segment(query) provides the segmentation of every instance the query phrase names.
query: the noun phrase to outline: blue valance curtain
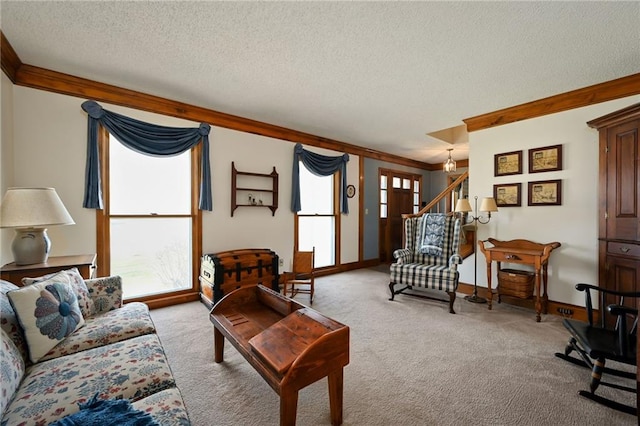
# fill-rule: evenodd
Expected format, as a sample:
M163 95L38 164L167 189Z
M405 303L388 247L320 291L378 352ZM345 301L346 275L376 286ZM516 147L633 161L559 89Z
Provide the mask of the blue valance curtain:
M295 145L294 152L292 180L292 200L291 207L293 212L297 212L301 210L300 192L299 164L299 160L314 174L320 176L328 176L340 171L341 180L340 193L340 201L341 213L348 214L348 201L346 193L347 179L346 167L349 160L349 154L344 154L337 157L331 157L311 152L306 150L299 143Z
M177 128L156 125L144 122L103 109L96 101L85 101L82 105L82 109L88 113L88 137L87 158L85 176L85 194L83 204L84 208L103 209L98 143L98 124L102 125L123 144L134 151L148 155L157 156L168 156L180 154L190 149L202 140L202 150L199 209L212 211L211 182L209 156L209 139L210 125L202 122L198 128Z

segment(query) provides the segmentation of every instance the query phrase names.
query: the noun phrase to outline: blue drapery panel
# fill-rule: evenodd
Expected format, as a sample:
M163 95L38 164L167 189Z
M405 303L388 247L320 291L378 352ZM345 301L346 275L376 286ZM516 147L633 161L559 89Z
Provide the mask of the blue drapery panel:
M292 200L291 207L293 212L298 212L301 210L300 191L299 164L299 160L314 174L320 176L328 176L340 171L341 180L340 193L340 208L341 213L348 214L348 201L346 193L347 179L346 167L349 160L349 154L344 154L337 157L331 157L311 152L306 150L299 143L295 145L292 178Z
M212 211L212 203L209 155L209 139L210 125L202 122L198 128L178 128L155 125L124 116L104 109L94 101L85 101L82 105L82 109L88 113L88 135L87 158L85 176L85 194L83 204L84 208L103 209L101 187L100 164L98 146L98 124L102 125L123 144L134 151L147 155L158 156L168 156L180 154L190 149L202 140L202 148L199 209Z

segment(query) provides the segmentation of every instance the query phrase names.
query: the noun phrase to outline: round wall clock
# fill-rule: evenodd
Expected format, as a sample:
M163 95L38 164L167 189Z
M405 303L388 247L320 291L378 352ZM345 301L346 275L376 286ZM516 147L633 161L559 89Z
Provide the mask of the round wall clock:
M346 189L346 193L348 198L353 198L355 195L356 190L354 185L348 185Z

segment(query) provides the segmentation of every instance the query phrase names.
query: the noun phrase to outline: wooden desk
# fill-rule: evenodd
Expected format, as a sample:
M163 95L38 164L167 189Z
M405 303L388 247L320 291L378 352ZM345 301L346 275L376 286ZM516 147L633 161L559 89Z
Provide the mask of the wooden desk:
M88 279L95 277L96 266L96 254L61 256L49 257L45 263L41 263L28 265L17 265L13 262L3 266L0 271L0 278L4 280L9 281L19 286L22 286L22 278L27 277L39 277L48 274L71 268L76 267L83 278Z
M324 316L316 311L261 285L244 287L230 293L214 305L209 317L214 326L214 341L215 363L222 363L225 337L234 346L280 397L280 426L295 425L299 390L327 376L332 425L340 425L342 421L343 391L343 369L349 362L349 327ZM260 419L255 419L256 423L260 423Z
M547 269L549 257L552 251L562 245L558 242L554 242L546 244L537 243L527 240L519 239L507 241L501 241L491 238L487 240L494 247L485 247L484 241L478 241L479 248L485 256L487 265L488 301L488 309L492 309L492 261L497 262L499 271L501 267L501 262L521 264L529 265L534 267L535 277L535 299L536 319L537 323L541 321L541 312L546 314L548 298L547 291ZM541 272L542 274L543 293L541 293Z

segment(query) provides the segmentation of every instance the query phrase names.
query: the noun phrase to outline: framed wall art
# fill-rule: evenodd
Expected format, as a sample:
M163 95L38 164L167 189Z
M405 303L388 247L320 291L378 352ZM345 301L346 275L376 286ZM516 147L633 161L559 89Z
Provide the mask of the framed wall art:
M547 181L537 181L528 183L528 206L561 205L561 180L549 180Z
M546 147L531 149L529 151L529 173L534 173L552 171L562 170L562 145L555 145Z
M520 174L522 173L522 150L518 151L510 152L507 153L497 154L494 157L494 175L497 176Z
M493 190L494 198L498 207L517 207L521 206L521 183L512 183L510 184L498 184L494 185Z

